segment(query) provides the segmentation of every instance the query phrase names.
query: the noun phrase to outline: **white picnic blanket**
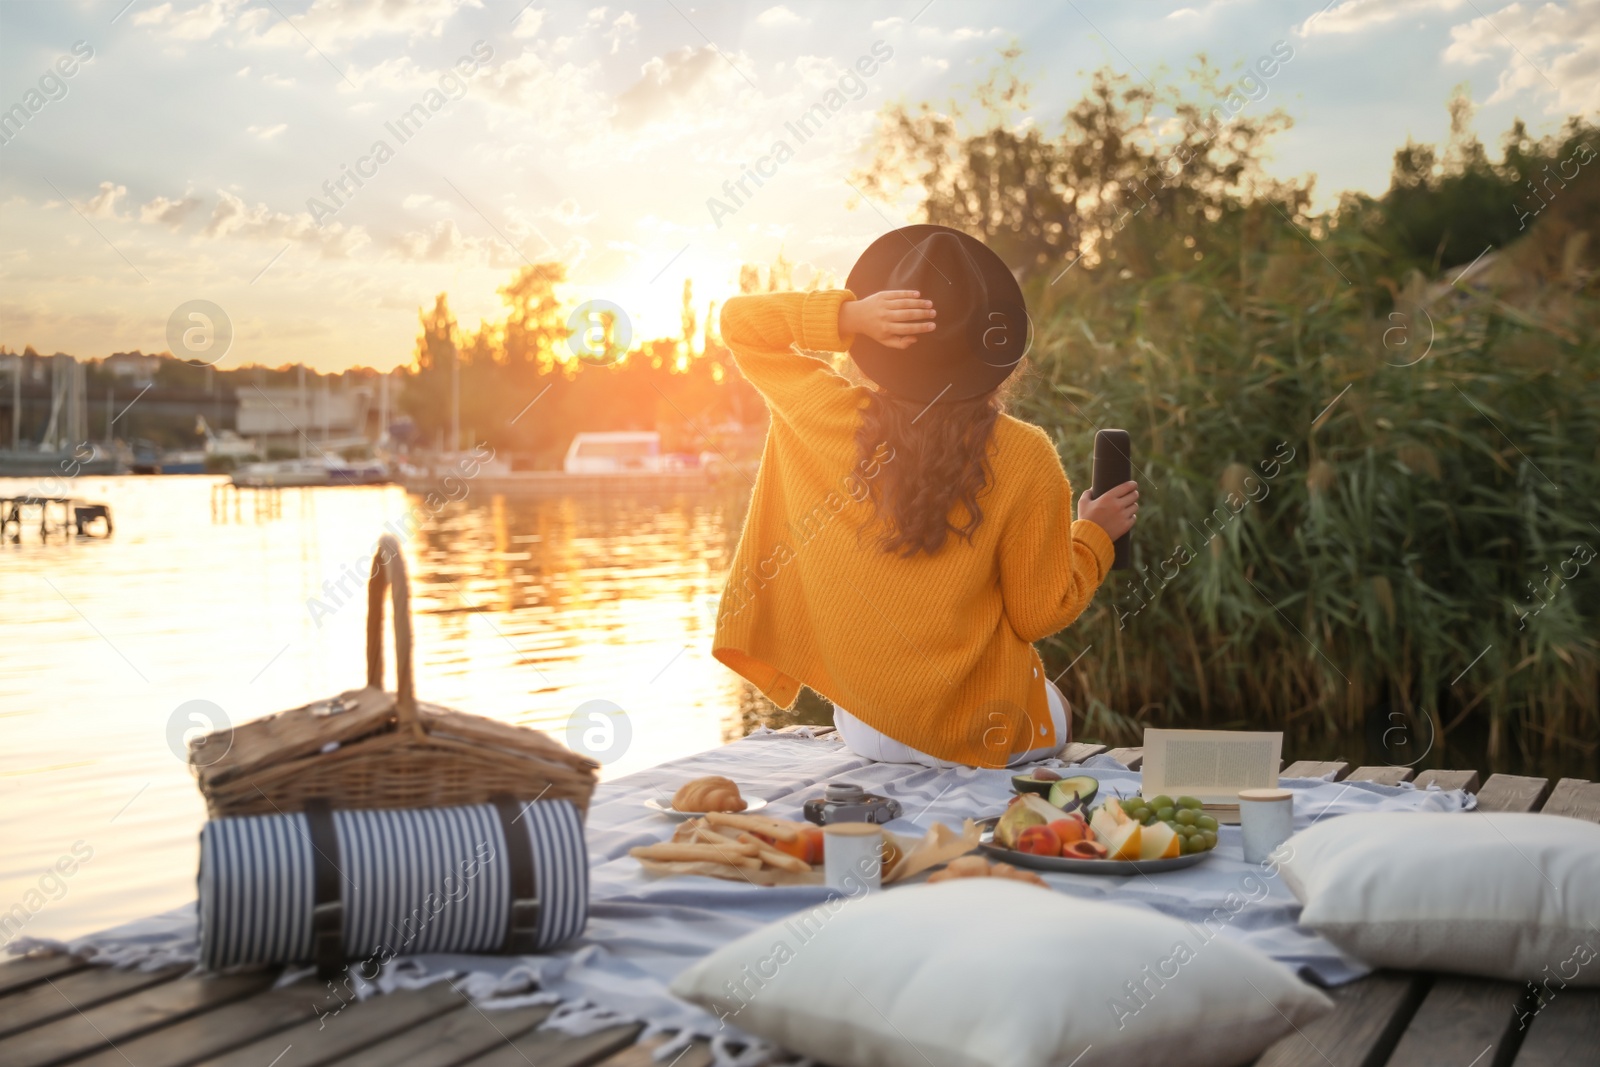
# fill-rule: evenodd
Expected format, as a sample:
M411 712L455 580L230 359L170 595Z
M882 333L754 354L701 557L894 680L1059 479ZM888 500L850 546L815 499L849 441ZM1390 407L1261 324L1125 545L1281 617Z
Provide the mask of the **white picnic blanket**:
M452 979L486 1008L558 1001L561 1006L547 1025L580 1034L623 1020L644 1021L649 1032L715 1039L722 1062L759 1062L768 1050L758 1044L736 1056L741 1035L667 992L668 983L687 965L753 929L826 900L830 891L820 886L758 888L741 882L699 877L650 877L626 854L631 847L668 838L675 824L643 806L647 798L669 798L681 781L707 774L723 774L737 781L745 795L770 801L764 814L800 820L802 803L829 781L851 781L900 800L906 815L888 828L916 836L938 821L958 828L964 819L1000 813L1010 796L1010 771L936 769L865 761L831 738L813 739L762 731L734 743L599 785L588 818L592 906L584 937L562 951L531 957L429 955L391 961L373 983L356 980L358 996ZM1300 907L1282 881L1244 862L1238 827L1223 826L1212 858L1194 867L1157 876L1127 877L1045 874L1046 881L1064 894L1149 908L1251 946L1327 986L1349 982L1371 970L1296 923ZM21 937L10 945L13 953L46 947L96 954L104 963L149 967L198 960L194 904L64 944ZM1294 791L1297 831L1321 818L1361 811L1463 811L1476 803L1466 792L1287 778L1281 784ZM1104 755L1073 769L1100 779L1102 796L1131 795L1139 789L1139 775Z

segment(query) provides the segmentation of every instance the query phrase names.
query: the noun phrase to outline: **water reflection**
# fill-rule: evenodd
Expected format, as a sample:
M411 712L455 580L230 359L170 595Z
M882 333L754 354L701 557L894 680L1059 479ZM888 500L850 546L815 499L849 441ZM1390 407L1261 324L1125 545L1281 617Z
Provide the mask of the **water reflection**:
M58 897L33 908L23 931L50 936L79 933L191 900L202 804L186 768L167 746L168 721L180 704L205 699L237 722L361 685L365 672L365 562L385 525L402 532L411 571L417 693L424 699L564 736L569 715L587 699L607 699L629 711L632 745L603 772L610 778L719 744L764 721L791 721L709 656L716 599L742 523L744 500L737 493L680 495L650 500L503 497L476 493L437 509L396 487L288 490L273 494L233 494L197 478L79 478L74 494L111 505L117 525L113 538L40 541L35 530L0 548L0 738L0 840L0 914L26 898L44 870L79 841L94 852ZM0 483L0 496L27 488L25 483Z

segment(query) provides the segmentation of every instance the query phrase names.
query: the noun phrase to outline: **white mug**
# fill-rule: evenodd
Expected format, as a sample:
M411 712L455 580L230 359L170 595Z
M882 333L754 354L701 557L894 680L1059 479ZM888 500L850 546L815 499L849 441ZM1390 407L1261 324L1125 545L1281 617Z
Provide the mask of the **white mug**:
M1293 795L1289 790L1279 788L1244 789L1238 793L1244 858L1247 863L1260 864L1266 861L1273 851L1293 834Z
M828 886L848 896L881 889L883 831L878 825L864 822L852 822L823 825L825 881Z

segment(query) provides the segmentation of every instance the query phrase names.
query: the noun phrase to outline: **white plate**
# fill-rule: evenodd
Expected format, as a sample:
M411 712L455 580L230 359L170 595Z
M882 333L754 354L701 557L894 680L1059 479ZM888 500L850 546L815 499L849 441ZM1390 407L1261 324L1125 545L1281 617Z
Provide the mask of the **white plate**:
M675 820L686 820L692 818L702 817L707 813L701 812L687 812L679 811L671 807L670 803L664 802L656 798L651 798L644 801L644 806ZM747 814L758 811L767 805L767 800L760 798L746 798L746 807L743 811L733 814Z

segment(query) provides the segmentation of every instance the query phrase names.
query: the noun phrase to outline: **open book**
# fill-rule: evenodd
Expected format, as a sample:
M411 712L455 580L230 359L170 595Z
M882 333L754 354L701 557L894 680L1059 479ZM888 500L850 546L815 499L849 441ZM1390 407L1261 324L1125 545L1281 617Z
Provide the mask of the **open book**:
M1282 744L1282 732L1260 732L1146 729L1144 737L1141 791L1147 797L1163 794L1171 796L1188 795L1200 798L1207 806L1237 807L1239 790L1277 786Z

